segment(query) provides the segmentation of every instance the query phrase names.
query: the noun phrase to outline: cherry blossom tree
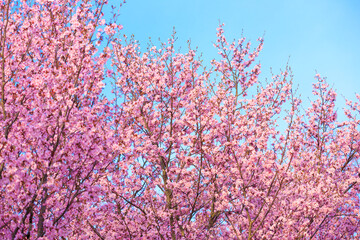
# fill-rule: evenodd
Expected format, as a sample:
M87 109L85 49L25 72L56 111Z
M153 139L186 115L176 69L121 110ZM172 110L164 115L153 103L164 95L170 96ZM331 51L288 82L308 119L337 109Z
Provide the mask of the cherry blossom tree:
M263 46L263 40L254 48L244 38L228 43L222 25L218 28L215 46L220 56L207 65L190 46L186 52L175 51L175 35L160 46L150 46L145 52L134 39L114 38L120 26L110 22L104 26L102 8L108 2L100 0L71 1L67 0L2 0L0 12L0 53L1 85L0 108L0 237L4 239L357 239L359 230L359 170L360 134L359 129L360 95L355 102L347 101L346 121L339 121L335 107L336 93L319 74L315 76L313 99L309 108L305 109L293 86L291 72L289 67L268 81L260 80L261 65L256 60ZM115 81L113 101L101 96L105 76ZM105 70L109 58L112 66Z
M259 80L260 66L255 61L263 45L263 40L259 38L259 45L254 49L243 39L228 43L220 26L218 30L216 46L221 60L213 60L209 71L196 56L196 52L190 48L185 54L175 52L174 37L160 47L153 46L143 53L136 41L123 39L114 44L113 61L113 77L118 87L117 95L121 101L115 114L115 120L120 153L110 173L111 177L104 192L104 216L98 215L98 223L102 223L103 235L112 238L116 236L122 239L334 239L347 239L356 238L359 224L359 174L357 163L359 156L359 122L352 113L360 110L359 105L350 104L353 111L348 110L348 121L338 122L335 108L336 92L317 74L313 94L315 98L308 109L304 111L293 87L291 72L289 68L277 75L269 82Z
M109 110L105 100L100 98L103 84L104 65L110 55L106 51L98 52L97 45L103 36L97 36L97 27L103 24L102 11L105 1L97 1L39 0L35 1L25 0L2 0L0 15L0 50L1 93L0 100L1 110L0 125L0 239L73 239L86 235L86 231L94 230L90 219L85 219L89 203L98 201L96 172L101 172L111 159L113 152L106 136L109 130L106 121L106 115Z

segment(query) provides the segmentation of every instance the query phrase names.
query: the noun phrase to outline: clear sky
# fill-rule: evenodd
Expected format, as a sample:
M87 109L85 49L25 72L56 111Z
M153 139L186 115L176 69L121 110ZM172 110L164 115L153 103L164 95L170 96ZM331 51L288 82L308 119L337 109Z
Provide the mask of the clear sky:
M186 46L186 40L191 39L193 47L198 46L199 52L203 53L204 59L208 62L217 55L212 43L216 41L216 29L220 21L225 24L225 34L229 40L243 36L252 42L255 47L257 37L265 36L264 47L259 59L262 65L262 78L270 77L270 66L274 73L278 73L280 69L284 69L288 60L294 74L294 82L299 85L299 90L304 100L311 95L311 85L314 81L314 76L316 72L326 77L329 83L337 90L339 103L338 107L342 108L344 103L342 96L355 100L355 92L360 93L360 0L205 0L128 0L121 8L119 21L124 26L123 33L129 35L134 34L135 39L139 40L142 47L146 48L150 36L155 43L159 37L165 42L170 36L174 26L176 30L179 45ZM117 0L109 0L115 5Z

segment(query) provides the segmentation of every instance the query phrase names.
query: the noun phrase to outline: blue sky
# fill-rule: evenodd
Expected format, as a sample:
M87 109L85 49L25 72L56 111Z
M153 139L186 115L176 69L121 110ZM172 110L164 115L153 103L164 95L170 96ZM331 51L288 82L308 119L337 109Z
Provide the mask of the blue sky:
M198 46L199 52L202 52L206 63L218 55L212 44L216 39L216 29L220 21L225 24L225 34L229 39L244 37L256 44L256 39L264 35L264 47L259 59L262 65L262 78L270 77L270 66L274 73L278 73L280 69L284 69L288 60L294 74L294 82L299 85L299 91L306 102L311 93L311 85L314 81L314 76L316 72L326 77L328 81L337 90L340 109L344 106L343 96L355 100L355 92L360 93L360 1L352 0L240 0L224 0L220 1L212 0L129 0L121 7L119 21L125 27L121 32L129 35L134 34L135 39L139 40L142 47L146 48L150 36L153 42L157 42L158 38L165 42L170 36L174 26L176 30L179 46L186 46L186 41L191 38L192 46ZM116 5L115 0L109 0L112 4Z

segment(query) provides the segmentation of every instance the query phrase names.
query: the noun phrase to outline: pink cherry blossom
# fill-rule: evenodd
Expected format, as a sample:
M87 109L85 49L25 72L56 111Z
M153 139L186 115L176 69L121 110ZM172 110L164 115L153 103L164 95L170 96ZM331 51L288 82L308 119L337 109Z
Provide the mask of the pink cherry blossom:
M1 84L0 93L0 239L357 239L359 230L359 171L358 164L360 148L360 95L353 101L346 101L345 121L340 121L335 107L337 94L318 73L315 77L312 102L306 110L293 87L291 68L286 68L268 82L260 78L261 66L256 60L263 47L263 39L259 38L257 46L253 47L245 38L231 42L226 39L222 24L217 30L215 46L220 56L206 65L191 47L183 54L175 50L175 34L165 43L143 50L133 38L116 38L122 27L120 23L103 20L103 7L108 1L57 0L17 1L8 0L0 2L0 70ZM113 81L115 97L112 101L101 95L105 77Z

